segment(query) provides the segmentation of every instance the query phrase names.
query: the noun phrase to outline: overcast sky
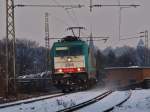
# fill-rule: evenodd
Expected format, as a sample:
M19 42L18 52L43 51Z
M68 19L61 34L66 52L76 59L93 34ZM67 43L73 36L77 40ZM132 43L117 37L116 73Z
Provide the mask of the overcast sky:
M16 7L15 10L15 17L16 37L19 38L24 38L28 39L35 40L42 45L44 45L45 30L44 23L44 15L46 11L50 14L49 18L50 36L51 37L64 37L65 35L69 35L70 33L65 30L67 27L72 26L77 26L79 25L87 28L84 32L83 30L83 36L88 36L92 30L94 36L110 36L110 37L109 41L105 43L101 41L98 41L94 43L100 48L104 48L108 46L112 46L114 47L123 45L136 46L138 39L132 39L124 41L119 41L119 36L118 34L119 30L118 26L119 26L118 22L119 14L119 7L111 7L93 8L92 12L89 11L89 1L91 0L14 0L16 5L17 4L51 4L49 5L62 4L60 5L69 4L73 5L78 4L82 4L86 6L84 8L76 9L65 10L64 8L44 8L26 7L22 8ZM130 37L139 36L140 35L136 33L146 30L150 30L150 0L120 0L121 4L137 4L142 6L135 8L124 8L121 12L122 16L121 29L121 38L126 38ZM4 37L5 37L6 33L5 32L5 1L7 0L0 0L0 39ZM93 4L118 4L118 0L93 0Z

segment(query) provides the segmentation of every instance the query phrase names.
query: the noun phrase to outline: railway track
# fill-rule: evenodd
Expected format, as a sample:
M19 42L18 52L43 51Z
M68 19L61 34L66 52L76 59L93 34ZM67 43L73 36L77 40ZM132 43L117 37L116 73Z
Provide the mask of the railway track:
M78 111L79 110L80 112L80 109L85 108L86 108L86 107L91 105L92 107L92 103L93 104L100 101L106 97L106 96L110 95L113 91L108 91L90 100L76 105L68 108L57 111L58 112L65 112ZM109 112L113 110L116 106L120 106L124 103L129 99L130 99L130 98L132 94L132 93L133 92L129 91L126 98L125 98L116 104L112 106L108 106L107 108L102 111L105 112ZM117 95L116 97L118 97Z
M48 95L37 97L24 100L17 101L9 103L3 104L0 105L0 109L9 107L14 106L20 105L23 104L27 104L39 101L52 98L65 95L67 94L63 93L55 93L57 94Z
M104 112L110 112L111 111L116 107L120 106L124 103L129 99L130 99L131 95L132 95L132 91L129 91L128 97L126 98L116 105L105 110Z
M109 112L113 110L115 108L113 107L119 106L126 102L130 98L132 94L131 91L116 91L118 92L112 91L106 91L100 94L101 93L99 93L92 98L92 97L87 100L81 102L74 105L67 107L66 105L66 108L62 108L60 104L60 107L57 103L57 100L60 100L57 97L62 96L67 94L61 93L51 95L43 96L36 98L34 98L26 100L19 101L11 103L5 104L0 105L0 109L4 109L0 111L7 110L11 109L13 106L13 108L12 112L15 112L16 108L18 110L22 109L26 109L28 108L30 110L34 109L35 110L38 112L40 112L41 111L37 109L39 109L36 102L49 99L56 97L57 98L51 100L51 103L48 103L47 100L44 104L45 106L46 107L42 106L40 108L49 110L50 109L51 109L50 105L54 105L51 107L53 108L53 106L55 105L57 106L53 109L52 110L56 112L67 112L76 111L87 112L87 108L89 112L92 110L94 111L95 110L105 112ZM68 100L69 101L69 105L71 104L69 99L65 101L66 97L66 95L63 100L66 104ZM98 108L97 109L95 108L96 104ZM57 108L61 108L59 109L57 111ZM42 105L43 105L43 103L39 104ZM23 104L28 104L28 106L26 105ZM83 96L80 98L84 98ZM81 93L77 94L80 95ZM118 101L116 100L117 98L118 100ZM6 108L9 107L11 108ZM85 94L84 96L86 96ZM33 102L33 106L32 104ZM55 102L56 104L54 104Z
M69 112L77 110L92 104L99 101L100 100L112 93L112 91L108 91L94 98L82 103L76 105L71 107L67 108L57 111L58 112Z
M120 106L127 101L129 100L127 99L130 99L132 93L130 92L132 91L115 91L111 93L111 94L104 98L96 102L95 103L85 107L79 109L76 111L83 112L92 112L90 111L99 112L111 112L115 107Z

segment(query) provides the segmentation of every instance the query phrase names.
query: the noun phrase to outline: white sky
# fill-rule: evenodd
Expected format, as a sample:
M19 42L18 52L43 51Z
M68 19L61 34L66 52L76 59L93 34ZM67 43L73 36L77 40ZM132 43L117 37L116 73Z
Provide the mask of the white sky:
M41 44L39 45L44 45L45 30L44 23L45 22L44 17L45 12L48 12L50 15L49 19L50 31L50 37L62 37L68 34L69 34L65 29L69 26L76 26L78 25L86 27L86 29L88 30L84 31L83 37L86 33L86 36L90 34L91 30L92 30L94 36L109 36L111 37L107 43L100 41L95 42L96 45L100 48L104 48L108 46L113 46L113 47L125 45L134 46L136 46L138 39L135 39L123 41L117 41L119 40L118 33L118 18L119 7L111 7L93 8L93 10L91 14L88 7L89 5L89 1L91 0L14 0L16 5L17 4L49 4L53 5L57 3L62 4L60 5L67 4L82 4L86 6L83 8L78 9L68 10L68 14L63 8L37 8L33 7L15 8L15 15L16 37L19 38L25 38L33 40L35 40ZM150 9L150 0L120 0L122 5L123 4L137 4L142 6L135 8L123 8L122 12L121 35L125 37L121 37L126 39L126 35L130 35L128 37L136 36L136 33L146 30L150 30L150 14L148 13ZM7 0L0 0L0 39L4 37L5 37L6 33L5 32L5 1ZM118 0L93 0L93 4L118 4Z

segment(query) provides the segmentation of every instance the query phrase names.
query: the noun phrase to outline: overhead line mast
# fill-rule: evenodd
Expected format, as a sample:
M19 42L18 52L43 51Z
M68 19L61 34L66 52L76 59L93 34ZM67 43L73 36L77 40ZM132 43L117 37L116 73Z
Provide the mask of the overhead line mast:
M144 56L144 62L147 67L150 63L150 61L149 57L150 59L149 51L148 47L149 48L148 42L149 44L148 31L148 30L143 31L145 32L141 32L139 33L144 35L140 37L144 37L145 39L145 43Z
M93 3L92 5L92 0L90 0L90 12L92 12L92 7Z
M48 71L49 59L49 52L50 48L49 35L49 14L47 13L45 13L45 40L46 54L46 63L45 68L46 66L46 71Z
M6 79L6 98L7 96L10 88L9 87L10 79L13 79L13 82L14 84L10 86L14 88L12 89L15 90L14 92L16 92L15 79L16 77L16 65L15 50L15 41L16 43L15 34L15 28L14 13L14 0L6 0L6 73L5 71ZM10 73L11 69L10 69L13 65L13 74ZM11 47L11 45L12 44L8 43L12 41L13 43L13 47ZM9 63L12 61L13 64ZM11 56L12 54L12 58Z

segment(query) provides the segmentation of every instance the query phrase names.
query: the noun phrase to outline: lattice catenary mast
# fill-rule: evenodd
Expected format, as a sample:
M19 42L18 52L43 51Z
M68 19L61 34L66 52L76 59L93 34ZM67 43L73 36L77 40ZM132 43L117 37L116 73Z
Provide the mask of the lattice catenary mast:
M45 40L46 54L46 63L45 68L46 66L46 72L48 70L49 60L49 56L50 44L49 31L49 14L47 13L45 13Z
M16 42L15 35L15 29L14 14L14 0L6 0L6 73L5 71L6 75L6 93L8 93L10 88L9 87L13 87L14 90L16 90L15 83L16 74L16 70L15 66L16 68L15 57L15 40ZM10 80L8 79L14 79L14 84L10 86L9 86L9 82ZM11 72L10 68L12 68L13 65L13 74L11 74L11 73L10 70ZM9 63L12 61L9 59L13 58L13 62L12 63L14 64ZM13 42L13 47L11 47L11 43L9 42Z

